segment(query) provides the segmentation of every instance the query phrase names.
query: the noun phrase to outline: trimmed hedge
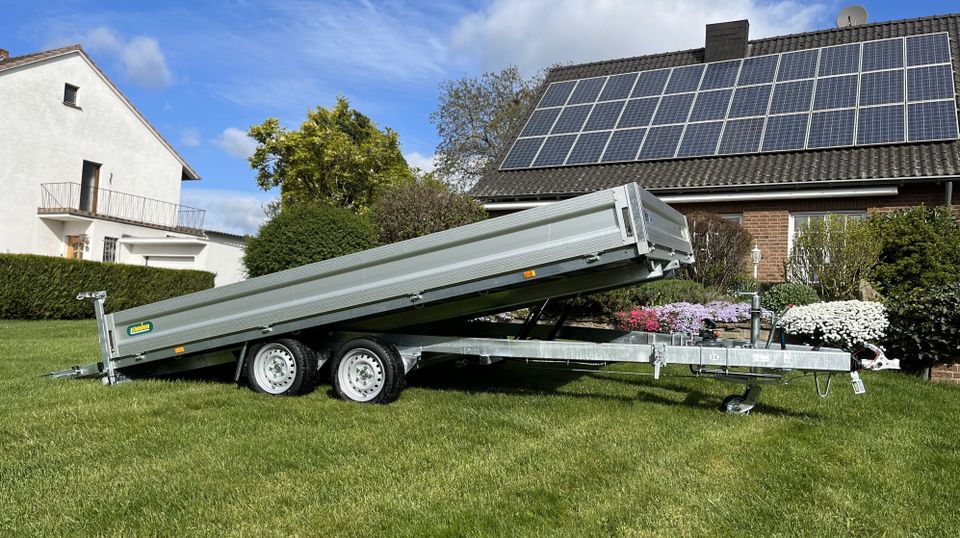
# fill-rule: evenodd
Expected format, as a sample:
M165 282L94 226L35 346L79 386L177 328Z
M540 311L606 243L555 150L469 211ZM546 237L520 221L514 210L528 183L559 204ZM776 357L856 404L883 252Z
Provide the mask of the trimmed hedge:
M951 364L960 362L960 281L931 287L904 294L888 300L887 309L890 324L884 344L890 356L901 360L901 367L908 371L916 371L939 364Z
M132 265L107 263L25 254L0 254L0 319L80 319L93 317L93 309L89 301L78 301L75 296L80 292L107 290L105 306L107 312L113 312L210 288L214 286L214 274L206 271L169 269Z

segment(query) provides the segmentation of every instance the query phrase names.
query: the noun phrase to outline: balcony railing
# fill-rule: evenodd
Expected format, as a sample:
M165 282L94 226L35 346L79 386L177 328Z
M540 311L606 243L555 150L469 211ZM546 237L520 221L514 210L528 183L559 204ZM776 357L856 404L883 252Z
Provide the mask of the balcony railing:
M67 213L86 216L99 216L133 223L150 225L196 233L202 232L205 210L188 207L163 201L111 190L86 186L76 183L63 182L42 184L40 213Z

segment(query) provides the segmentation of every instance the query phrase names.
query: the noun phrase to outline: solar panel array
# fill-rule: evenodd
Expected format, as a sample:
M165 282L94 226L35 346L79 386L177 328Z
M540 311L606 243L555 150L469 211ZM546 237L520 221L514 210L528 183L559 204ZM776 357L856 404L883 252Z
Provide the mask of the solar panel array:
M718 62L551 83L501 165L501 170L541 167L783 151L954 139L958 138L957 110L948 33L879 40Z

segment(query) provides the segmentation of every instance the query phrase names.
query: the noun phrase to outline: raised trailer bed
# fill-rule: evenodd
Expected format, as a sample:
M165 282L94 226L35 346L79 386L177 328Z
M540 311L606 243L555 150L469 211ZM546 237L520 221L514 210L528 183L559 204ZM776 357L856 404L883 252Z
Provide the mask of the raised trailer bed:
M400 395L407 372L435 361L470 355L488 363L507 358L583 363L651 362L657 374L664 363L687 364L724 380L746 380L751 388L781 377L784 370L847 372L880 364L878 356L862 362L841 351L759 350L756 340L746 346L709 348L694 339L615 332L570 333L561 320L545 334L537 323L544 303L668 276L694 259L685 217L633 183L554 204L221 287L114 313L105 313L106 291L83 293L78 298L94 300L102 358L97 363L52 373L52 377L101 377L107 385L133 377L168 374L223 363L235 363L238 380L245 375L250 388L263 393L290 395L312 391L322 367L329 363L332 383L340 397L359 402L388 402ZM480 324L460 324L463 334L441 333L461 321L533 305L532 317L514 334L504 334L502 328ZM750 389L730 411L747 412L760 389ZM772 371L735 372L742 367Z

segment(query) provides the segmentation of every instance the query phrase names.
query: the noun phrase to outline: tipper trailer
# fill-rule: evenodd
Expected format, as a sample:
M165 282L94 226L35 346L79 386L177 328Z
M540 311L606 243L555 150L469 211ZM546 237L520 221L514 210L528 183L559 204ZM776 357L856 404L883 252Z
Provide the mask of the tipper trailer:
M130 378L169 374L225 363L235 363L238 382L244 375L254 391L279 395L303 394L313 389L322 367L329 363L330 380L338 396L351 401L386 403L397 398L410 371L438 361L467 358L487 364L507 359L559 362L569 365L602 365L619 362L650 363L657 378L665 364L685 364L696 374L746 384L745 394L728 397L722 406L727 412L747 413L754 405L762 385L786 382L785 372L850 373L861 390L857 370L897 367L874 348L854 355L844 351L785 346L774 350L759 341L759 303L754 295L754 328L750 342L703 337L564 327L567 310L562 310L554 326L538 325L547 303L670 276L695 259L685 217L637 185L629 184L560 202L216 288L108 314L104 310L106 291L80 293L77 299L93 299L102 358L96 363L51 373L52 377L100 377L108 385ZM468 321L479 317L523 308L533 307L522 325Z

